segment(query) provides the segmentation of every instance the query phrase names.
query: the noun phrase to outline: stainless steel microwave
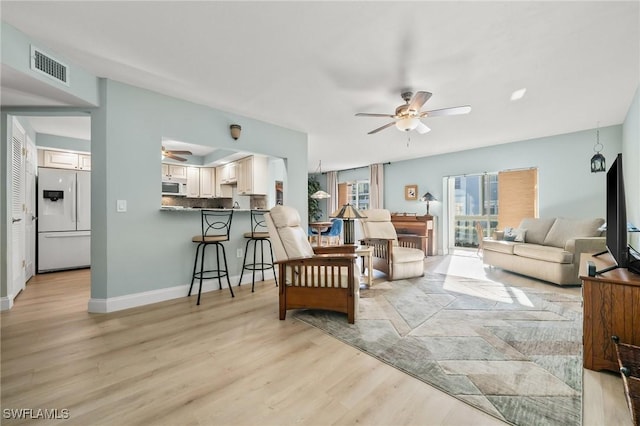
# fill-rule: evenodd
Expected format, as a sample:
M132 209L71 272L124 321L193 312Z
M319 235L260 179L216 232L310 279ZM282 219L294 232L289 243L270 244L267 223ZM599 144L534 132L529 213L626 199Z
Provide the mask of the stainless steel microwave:
M186 196L186 183L177 182L173 181L162 181L162 195Z

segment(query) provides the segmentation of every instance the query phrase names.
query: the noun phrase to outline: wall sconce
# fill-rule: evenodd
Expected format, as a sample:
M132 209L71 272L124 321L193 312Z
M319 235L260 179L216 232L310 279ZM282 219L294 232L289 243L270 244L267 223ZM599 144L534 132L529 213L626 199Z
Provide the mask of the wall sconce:
M241 131L241 126L237 124L231 124L230 127L230 132L233 139L236 140L240 137Z
M437 201L436 197L435 197L429 192L428 192L424 194L421 199L422 202L426 202L426 214L429 215L429 202L432 201Z
M597 152L593 156L590 161L591 167L591 173L604 172L606 171L606 164L605 157L600 153L603 147L599 140L599 121L596 136L597 134L597 138L596 143L594 146L594 151Z

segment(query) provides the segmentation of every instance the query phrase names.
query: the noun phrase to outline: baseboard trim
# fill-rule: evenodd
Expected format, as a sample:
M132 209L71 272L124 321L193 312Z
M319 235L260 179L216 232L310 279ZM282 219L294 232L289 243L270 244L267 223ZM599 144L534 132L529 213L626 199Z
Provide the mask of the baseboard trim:
M10 310L13 306L13 298L8 297L4 296L6 297L0 297L0 311Z
M167 288L160 289L103 299L91 298L88 303L88 312L93 313L108 313L175 299L179 298L186 297L190 284L186 284ZM219 286L217 278L216 279L203 280L202 293L218 290ZM252 275L250 270L248 276L246 270L241 284L251 284ZM229 277L232 286L236 287L239 279L239 275ZM194 284L191 294L197 296L199 284L197 280ZM273 279L274 276L273 271L265 271L265 280ZM223 289L228 287L223 277ZM262 278L261 272L255 274Z

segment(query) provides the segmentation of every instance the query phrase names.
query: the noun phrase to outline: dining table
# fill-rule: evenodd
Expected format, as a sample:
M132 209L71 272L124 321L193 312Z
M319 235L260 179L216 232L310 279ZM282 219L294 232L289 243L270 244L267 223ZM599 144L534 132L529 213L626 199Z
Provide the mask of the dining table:
M317 237L316 244L317 246L321 246L322 242L321 233L326 231L332 226L332 222L330 221L320 221L316 222L311 222L310 221L309 226L316 234L316 239ZM312 236L309 237L313 237L313 234Z

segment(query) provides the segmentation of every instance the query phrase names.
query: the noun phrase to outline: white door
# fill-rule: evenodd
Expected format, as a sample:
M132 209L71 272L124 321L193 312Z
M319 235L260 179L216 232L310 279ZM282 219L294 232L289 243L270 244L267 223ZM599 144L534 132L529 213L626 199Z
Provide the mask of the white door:
M12 240L12 267L11 288L9 288L7 296L13 300L25 285L25 194L24 187L25 165L24 155L25 137L25 132L19 124L17 120L13 118L11 152L12 164L12 193L11 214L12 226L11 224Z
M38 232L63 231L76 231L76 172L71 170L43 168L38 168Z
M77 230L91 230L91 173L87 171L78 171L76 176L77 180L77 189L76 193L77 201Z
M29 280L35 273L35 251L36 243L35 214L36 210L35 175L37 168L37 154L36 147L33 141L27 135L26 140L25 175L25 203L26 207L25 216L25 257L26 261L25 270L25 282Z

